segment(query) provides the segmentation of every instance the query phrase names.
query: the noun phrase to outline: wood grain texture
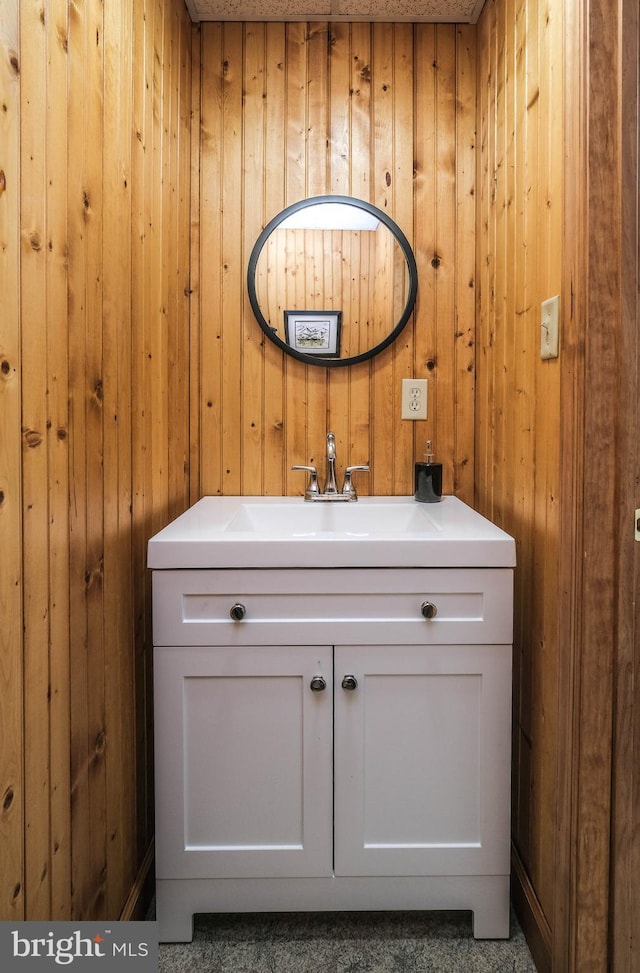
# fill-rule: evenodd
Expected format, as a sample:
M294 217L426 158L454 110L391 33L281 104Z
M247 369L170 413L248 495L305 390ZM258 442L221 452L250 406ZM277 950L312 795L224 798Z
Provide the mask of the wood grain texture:
M46 201L39 190L46 180L46 154L40 150L41 134L46 122L46 103L39 95L46 85L47 67L45 30L37 8L21 10L21 162L22 184L21 216L22 232L21 274L22 412L23 444L22 475L24 567L24 679L30 691L24 695L25 771L25 826L32 839L25 845L25 875L26 915L46 919L51 909L49 874L50 825L50 770L48 700L49 693L48 582L47 544L48 530L47 451L47 357L41 353L47 344L46 246L47 236Z
M588 291L587 247L588 243L588 207L586 203L586 179L575 179L575 173L587 173L587 147L588 119L586 91L587 13L586 5L578 2L568 6L565 13L565 73L567 81L565 108L565 134L568 158L573 164L565 171L565 223L572 230L564 239L564 291L571 299L563 336L563 379L561 391L561 436L564 440L561 489L564 495L577 498L574 504L563 507L560 531L560 575L565 579L561 598L560 639L564 649L560 659L559 678L561 704L558 715L559 729L557 815L558 834L556 864L557 884L552 921L553 937L550 959L555 969L576 969L575 947L577 859L575 847L576 811L575 804L579 778L577 754L580 731L580 681L578 677L582 623L582 509L581 494L585 460L580 440L584 422L584 397L585 377L584 344Z
M0 305L3 310L0 316L0 545L3 553L0 559L0 755L0 918L20 922L24 917L25 906L24 879L24 773L23 769L24 733L22 688L24 679L22 594L23 590L21 450L21 364L19 275L21 247L20 240L20 100L21 96L19 16L17 6L4 3L0 9L0 100L5 108L0 114L2 190L0 194Z
M616 973L633 973L638 964L637 945L640 940L640 849L637 836L640 825L640 623L640 558L638 542L633 539L632 527L638 505L638 484L640 480L640 386L637 364L640 359L640 114L640 14L636 3L624 2L621 12L621 33L625 40L621 50L621 269L621 309L617 372L619 376L616 430L621 456L618 461L619 501L616 530L619 538L619 589L617 597L618 635L615 669L615 716L613 766L612 917L612 955L610 969Z
M61 341L57 327L47 327L48 425L52 432L47 436L49 493L49 520L48 569L49 573L50 739L51 763L50 790L51 827L50 844L51 868L51 916L66 920L71 914L71 831L69 739L70 709L70 620L68 608L69 540L69 364L67 342ZM48 66L46 129L47 165L50 190L46 197L47 217L47 315L50 321L63 320L68 313L67 217L68 211L67 167L68 122L59 110L66 98L68 60L67 29L67 5L63 0L50 5L46 22Z
M188 505L189 327L189 204L191 132L191 26L182 4L147 1L73 4L52 0L43 8L26 0L11 0L0 11L1 159L5 188L0 193L0 329L0 499L2 627L0 729L0 917L6 920L119 918L152 837L150 601L146 571L146 542L153 530Z
M130 649L134 638L133 588L130 575L133 552L129 522L132 499L132 469L130 445L132 364L130 335L132 327L131 286L132 232L131 176L133 140L107 140L104 152L103 191L110 204L105 208L103 230L104 473L104 628L109 677L105 681L105 730L111 757L105 768L106 828L106 867L113 880L106 885L105 915L116 914L134 879L136 858L136 805L128 796L135 788L135 750L126 721L135 709L135 669ZM105 126L110 131L133 131L133 99L125 97L132 89L133 63L133 7L105 6L104 34Z
M561 653L557 617L560 447L558 433L562 360L540 361L540 301L559 293L562 307L563 204L562 76L563 4L497 0L486 5L478 26L478 259L476 438L476 502L480 510L516 537L518 564L515 575L513 840L519 860L550 927L555 901L555 823L558 675Z
M575 799L575 906L572 918L570 947L576 970L601 971L608 969L609 957L612 734L614 707L613 680L616 635L614 623L618 583L616 545L601 539L616 537L617 516L616 491L603 489L591 459L594 444L603 443L599 461L617 477L622 455L615 434L619 339L621 268L620 214L621 205L619 113L620 109L619 72L621 39L618 18L602 0L590 0L586 25L590 42L585 104L587 108L586 181L583 202L587 212L586 281L578 281L586 290L585 308L588 325L584 330L584 425L577 436L584 460L578 515L581 589L580 628L575 671L579 730L573 752ZM599 79L604 71L608 79L604 85Z
M637 503L638 145L638 5L611 6L597 0L542 4L523 0L497 0L486 4L478 28L479 215L478 394L476 401L477 503L517 539L513 825L516 899L522 906L537 964L541 970L594 971L636 969L633 944L637 927L637 768L637 554L632 537L633 505ZM561 294L561 352L557 362L539 362L539 302L554 293Z
M320 24L207 24L202 26L200 248L194 258L200 274L197 344L202 363L198 418L202 431L199 460L201 493L302 494L305 477L289 470L294 463L324 463L324 438L328 429L335 431L340 465L369 462L372 473L358 477L361 493L406 494L413 492L413 463L423 455L425 439L431 438L446 468L445 488L471 500L473 477L473 283L475 211L474 113L475 95L474 33L453 27L399 24ZM416 249L419 279L418 308L400 338L372 362L334 370L308 366L287 357L265 341L246 299L245 270L251 249L262 227L285 206L306 196L332 192L358 196L380 206L396 220ZM336 253L309 239L303 253L287 257L292 299L318 301L309 278L326 277L337 262ZM429 378L429 420L413 423L399 420L402 377ZM374 305L359 316L373 320L395 297L374 289ZM344 282L339 289L346 314L356 306L356 296ZM372 277L362 250L351 274ZM354 241L333 240L343 256L354 259ZM289 296L278 300L274 314L279 317ZM275 264L289 242L268 258Z

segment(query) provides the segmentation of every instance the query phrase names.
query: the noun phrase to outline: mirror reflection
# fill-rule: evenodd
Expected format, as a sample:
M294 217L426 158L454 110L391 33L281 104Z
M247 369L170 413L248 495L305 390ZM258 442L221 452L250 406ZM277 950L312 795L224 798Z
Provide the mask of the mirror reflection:
M325 196L303 201L285 210L266 227L254 248L248 274L249 295L257 319L269 337L295 357L318 365L348 364L371 357L393 340L409 318L415 301L417 282L414 257L406 238L391 219L371 204L348 197Z

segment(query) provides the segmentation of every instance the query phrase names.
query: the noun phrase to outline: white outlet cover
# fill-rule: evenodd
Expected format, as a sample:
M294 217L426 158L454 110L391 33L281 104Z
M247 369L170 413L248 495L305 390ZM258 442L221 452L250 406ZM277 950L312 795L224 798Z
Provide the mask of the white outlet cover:
M402 380L402 392L401 415L401 419L420 420L427 418L428 391L428 379L414 379L410 378Z

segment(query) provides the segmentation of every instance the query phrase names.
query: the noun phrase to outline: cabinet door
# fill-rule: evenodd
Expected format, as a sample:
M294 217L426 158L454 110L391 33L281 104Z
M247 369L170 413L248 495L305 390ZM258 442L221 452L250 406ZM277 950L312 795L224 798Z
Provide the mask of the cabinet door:
M329 875L332 869L332 649L328 647L270 646L266 647L156 647L154 656L155 682L156 815L157 875L161 878L247 877ZM313 692L309 684L316 675L325 679L326 689Z
M337 875L506 874L509 870L511 646L335 646L335 871ZM344 675L355 676L356 689L341 689Z

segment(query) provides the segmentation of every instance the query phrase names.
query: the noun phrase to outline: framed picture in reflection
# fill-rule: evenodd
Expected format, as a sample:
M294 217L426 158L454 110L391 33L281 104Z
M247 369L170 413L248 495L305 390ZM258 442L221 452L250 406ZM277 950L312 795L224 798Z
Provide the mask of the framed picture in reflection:
M340 351L340 338L342 315L342 311L300 311L284 310L285 339L288 345L298 352L319 357L339 357Z

